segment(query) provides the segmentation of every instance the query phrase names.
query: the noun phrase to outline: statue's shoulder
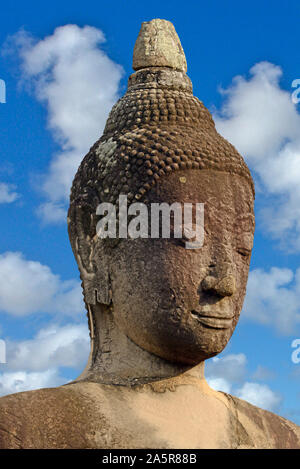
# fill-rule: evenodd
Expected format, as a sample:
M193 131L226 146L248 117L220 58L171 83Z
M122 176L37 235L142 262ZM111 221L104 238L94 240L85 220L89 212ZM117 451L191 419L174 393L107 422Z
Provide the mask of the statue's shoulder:
M5 448L88 448L95 447L92 425L94 418L93 411L87 395L81 389L80 384L64 386L17 393L0 398L0 449Z
M264 410L245 401L229 394L224 393L228 399L233 416L236 423L236 428L238 447L243 448L250 448L248 447L259 448L288 449L300 449L300 427L292 422L269 411Z

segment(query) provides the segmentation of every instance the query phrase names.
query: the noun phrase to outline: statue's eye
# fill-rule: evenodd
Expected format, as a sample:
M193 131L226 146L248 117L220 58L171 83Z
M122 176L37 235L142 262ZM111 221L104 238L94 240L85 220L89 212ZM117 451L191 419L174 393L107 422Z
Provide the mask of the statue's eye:
M250 256L251 252L251 249L250 249L243 247L237 247L237 252L244 257L246 257Z
M202 243L198 243L194 240L187 240L187 239L183 237L181 238L172 238L172 242L176 245L184 248L188 250L188 251L193 250L197 250L203 247L203 245ZM191 246L189 243L192 243L192 248Z
M179 246L187 250L188 251L197 251L202 248L204 244L201 242L197 242L197 240L188 240L184 238L173 238L172 241L175 245Z
M176 239L176 244L182 247L185 247L186 241L184 238L173 238Z

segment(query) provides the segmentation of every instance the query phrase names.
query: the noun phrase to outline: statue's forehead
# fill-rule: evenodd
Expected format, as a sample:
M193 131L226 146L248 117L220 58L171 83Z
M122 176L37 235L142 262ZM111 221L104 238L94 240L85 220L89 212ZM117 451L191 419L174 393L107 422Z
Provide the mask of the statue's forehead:
M253 210L253 197L252 190L248 182L243 177L224 172L209 170L188 170L186 171L179 171L169 175L160 181L151 191L152 197L150 199L162 202L193 202L204 203L212 208L234 212L238 211L251 213Z
M240 232L254 232L255 223L255 219L252 206L248 203L247 199L239 200L238 204L234 203L234 198L233 203L229 204L228 200L223 200L220 198L209 198L204 204L204 219L206 227L210 232L220 233L223 231L232 231L233 233Z

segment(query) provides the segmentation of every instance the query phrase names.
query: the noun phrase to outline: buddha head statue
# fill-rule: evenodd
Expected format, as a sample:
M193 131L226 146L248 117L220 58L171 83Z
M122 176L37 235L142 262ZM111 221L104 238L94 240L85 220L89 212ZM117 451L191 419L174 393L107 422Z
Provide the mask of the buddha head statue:
M85 303L90 313L90 329L97 311L107 311L118 329L132 342L142 349L166 361L191 367L221 352L227 344L237 324L244 300L254 233L254 185L247 165L234 147L217 133L211 114L193 94L191 81L186 74L186 60L181 44L172 24L164 20L156 19L143 24L134 49L133 67L135 71L129 78L127 93L112 107L103 134L82 161L73 182L68 219L70 241L81 275ZM99 237L97 230L99 204L107 203L117 207L116 213L120 213L119 196L126 196L127 206L138 203L150 209L155 204L181 204L200 204L204 209L203 241L200 247L188 249L188 238L184 233L179 237L172 236L172 219L170 236L121 237L117 228L115 239Z

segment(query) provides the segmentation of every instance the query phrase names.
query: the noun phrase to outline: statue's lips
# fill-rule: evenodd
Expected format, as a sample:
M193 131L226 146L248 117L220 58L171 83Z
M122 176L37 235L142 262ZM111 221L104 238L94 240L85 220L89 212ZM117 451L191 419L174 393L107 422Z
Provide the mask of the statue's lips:
M232 323L233 315L227 315L223 313L223 315L222 316L216 313L212 313L210 314L207 312L200 312L193 310L192 309L191 314L194 318L195 318L202 324L207 327L218 329L226 329L231 327Z

